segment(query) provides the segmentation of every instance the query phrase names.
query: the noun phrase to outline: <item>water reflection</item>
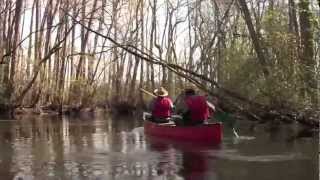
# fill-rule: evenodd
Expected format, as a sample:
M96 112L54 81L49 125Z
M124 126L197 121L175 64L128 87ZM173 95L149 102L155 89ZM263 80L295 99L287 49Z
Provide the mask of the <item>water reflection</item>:
M32 180L36 179L43 180L85 180L89 179L100 180L140 179L151 180L178 180L182 179L193 180L215 179L219 180L232 179L243 179L250 180L257 179L259 176L249 170L252 169L265 175L266 179L278 179L284 176L291 180L306 179L312 180L317 178L317 152L318 142L309 139L297 142L289 146L280 140L272 141L268 135L259 134L256 138L248 139L241 139L235 143L233 139L226 134L225 140L221 146L194 144L187 142L178 142L156 138L144 137L141 119L130 117L112 117L103 113L92 116L85 116L80 118L36 117L23 117L17 121L0 120L0 179L7 180L15 179ZM275 170L281 168L281 173Z
M10 122L3 123L3 121L1 126L5 130L1 131L0 132L0 145L1 149L0 158L0 177L7 177L10 179L12 179L14 175L13 174L12 172L8 171L7 172L7 168L11 169L11 165L13 160L13 156L14 152L10 142L11 142L13 137L12 136L11 128L12 126Z
M220 151L221 146L211 144L207 144L184 142L179 142L166 139L157 138L153 137L147 137L146 140L148 142L150 151L154 151L161 152L162 155L157 165L157 175L161 175L163 178L161 179L172 179L172 177L179 179L192 180L196 180L215 179L214 161L215 157L209 157L209 152L216 152Z
M207 156L205 152L191 152L187 151L182 153L182 168L181 173L186 180L196 180L194 179L201 180L205 180L206 178L206 174L205 174L208 170L208 160Z

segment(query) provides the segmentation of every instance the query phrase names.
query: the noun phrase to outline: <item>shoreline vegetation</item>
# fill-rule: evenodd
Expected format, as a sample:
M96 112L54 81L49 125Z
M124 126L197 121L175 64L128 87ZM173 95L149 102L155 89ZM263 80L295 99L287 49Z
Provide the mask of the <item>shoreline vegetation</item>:
M51 114L64 115L91 112L98 108L121 114L143 111L150 98L141 92L140 88L152 90L160 86L166 87L171 97L175 97L189 84L195 85L201 93L210 97L218 97L220 108L239 121L244 119L252 121L254 125L269 123L275 125L297 123L307 129L319 130L320 108L320 89L319 85L320 73L320 23L319 19L320 7L316 1L304 0L283 0L261 1L229 0L225 1L215 0L178 0L174 2L157 0L111 0L43 0L19 0L15 1L5 0L0 2L0 115L12 119L18 114Z
M236 121L242 121L251 122L251 125L246 128L251 132L255 132L257 128L263 127L267 132L271 133L276 133L280 130L285 126L290 126L289 131L292 132L291 136L286 137L287 142L297 140L300 138L304 138L317 137L319 132L318 121L317 117L310 114L310 112L305 112L300 114L294 114L294 115L287 113L279 115L276 114L272 116L267 117L262 121L257 121L251 120L245 117L238 113L233 114L232 117L236 119ZM141 116L142 112L142 109L135 107L122 103L117 106L118 109L113 108L111 109L105 106L87 107L73 107L67 106L63 108L63 112L60 114L55 108L51 106L45 107L40 107L40 109L30 108L17 108L14 113L14 119L18 120L25 117L32 116L55 117L60 116L83 117L90 117L94 118L97 113L101 113L108 114L114 116L125 116L129 117L134 116ZM1 119L6 119L6 117L0 116ZM225 125L228 126L228 122L227 121ZM241 122L235 122L237 124ZM315 124L309 123L311 122Z

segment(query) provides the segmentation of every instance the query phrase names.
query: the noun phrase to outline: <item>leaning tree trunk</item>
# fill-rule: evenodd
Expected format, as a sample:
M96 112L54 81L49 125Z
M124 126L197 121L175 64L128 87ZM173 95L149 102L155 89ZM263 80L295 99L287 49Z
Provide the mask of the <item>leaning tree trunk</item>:
M269 74L269 70L268 72L267 64L268 64L264 53L261 44L261 37L259 33L255 31L250 13L248 7L246 3L246 0L238 0L240 8L244 16L244 19L246 23L247 27L249 31L250 37L251 37L254 48L259 60L260 65L261 64L263 72L266 78Z

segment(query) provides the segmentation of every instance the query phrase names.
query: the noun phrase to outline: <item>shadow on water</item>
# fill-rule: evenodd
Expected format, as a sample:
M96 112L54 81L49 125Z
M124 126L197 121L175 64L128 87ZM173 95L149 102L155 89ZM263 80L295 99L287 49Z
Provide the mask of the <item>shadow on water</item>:
M284 131L280 130L278 134L271 136L263 131L253 134L246 131L244 127L239 127L240 138L234 138L231 131L226 128L223 143L219 146L186 142L178 142L164 139L145 137L141 119L130 116L112 116L99 112L99 113L77 117L33 116L24 116L16 121L0 120L0 180L18 179L23 180L54 180L58 179L65 180L120 180L124 179L167 180L203 180L207 179L226 180L232 179L247 180L255 180L284 179L297 180L304 179L313 180L318 179L318 139L303 139L289 143L284 140Z

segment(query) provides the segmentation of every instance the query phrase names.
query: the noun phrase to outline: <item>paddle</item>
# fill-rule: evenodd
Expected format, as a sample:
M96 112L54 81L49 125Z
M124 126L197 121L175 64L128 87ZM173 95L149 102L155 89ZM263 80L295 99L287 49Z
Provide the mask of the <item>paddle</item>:
M229 114L231 113L226 112L217 106L217 107L215 106L207 100L207 103L209 107L210 108L214 111L213 118L215 120L223 123L223 124L228 126L232 128L232 131L235 136L236 137L238 138L239 136L235 129L235 119Z
M235 129L235 119L232 118L230 114L226 112L219 108L217 108L217 110L214 114L213 118L217 121L219 121L228 126L232 128L232 131L236 138L239 138L239 136Z
M154 94L142 88L140 88L140 90L148 95L153 96L151 97L156 97Z

